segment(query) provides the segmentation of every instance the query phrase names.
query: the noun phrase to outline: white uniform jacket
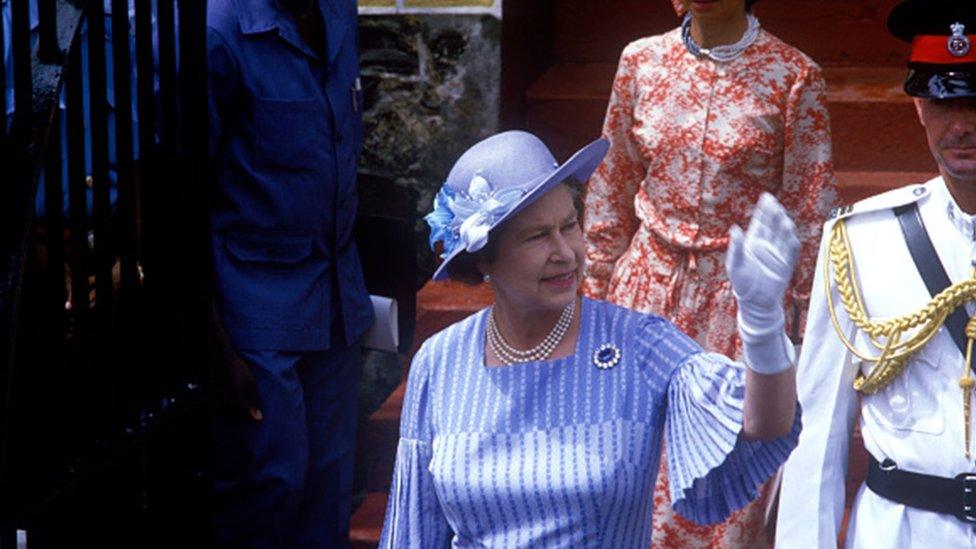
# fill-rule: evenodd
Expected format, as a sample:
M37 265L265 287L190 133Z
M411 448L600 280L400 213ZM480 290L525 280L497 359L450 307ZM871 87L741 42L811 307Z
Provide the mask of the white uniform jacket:
M922 185L912 185L871 197L843 210L825 224L798 371L798 388L803 424L798 446L786 463L778 516L777 548L835 548L844 513L845 479L853 424L859 413L866 450L879 461L890 457L901 469L946 477L976 470L976 465L964 455L963 397L957 381L963 375L964 358L944 327L911 360L905 372L885 388L872 395L860 395L851 387L858 370L869 371L873 364L862 364L841 342L830 319L825 293L824 264L830 261L825 252L834 222L846 218L856 276L863 295L865 309L872 320L882 320L919 311L931 298L913 262L892 207L916 201L931 239L953 285L970 276L976 250L973 217L961 212L939 177ZM871 548L932 547L940 549L976 546L974 527L950 516L907 507L882 498L862 484L854 502L846 535L846 547ZM855 329L832 283L830 289L839 324L849 339L856 333L855 343L860 352L877 357L878 351ZM971 317L974 307L967 305Z

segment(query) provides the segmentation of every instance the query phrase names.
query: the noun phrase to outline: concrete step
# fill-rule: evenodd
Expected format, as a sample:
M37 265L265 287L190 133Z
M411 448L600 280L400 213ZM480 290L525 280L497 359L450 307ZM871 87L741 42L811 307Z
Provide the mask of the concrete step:
M918 122L911 99L900 90L905 71L899 68L877 68L835 67L825 69L828 106L831 118L835 168L840 171L873 171L922 172L935 170L935 165L929 153L924 133ZM527 90L526 126L550 145L558 158L564 158L583 145L600 135L615 68L614 63L561 63L551 67Z
M383 522L388 499L387 493L372 492L367 494L366 498L351 518L350 527L350 549L375 549L378 545L382 531Z
M809 55L822 65L904 65L907 58L908 45L890 36L885 26L887 14L899 0L764 0L756 3L755 10L764 28ZM639 38L662 33L677 27L680 23L668 0L559 0L555 5L555 57L560 62L615 62L626 44Z

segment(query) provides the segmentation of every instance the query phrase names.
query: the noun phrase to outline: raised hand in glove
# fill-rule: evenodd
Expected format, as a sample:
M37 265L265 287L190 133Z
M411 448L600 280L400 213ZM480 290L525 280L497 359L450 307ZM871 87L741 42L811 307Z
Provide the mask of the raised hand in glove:
M800 245L794 224L785 210L771 194L763 193L757 203L745 234L739 226L730 227L730 240L726 258L726 269L738 307L737 323L743 343L746 365L760 374L774 374L789 368L793 360L793 348L784 332L785 318L783 307L783 297L792 275Z

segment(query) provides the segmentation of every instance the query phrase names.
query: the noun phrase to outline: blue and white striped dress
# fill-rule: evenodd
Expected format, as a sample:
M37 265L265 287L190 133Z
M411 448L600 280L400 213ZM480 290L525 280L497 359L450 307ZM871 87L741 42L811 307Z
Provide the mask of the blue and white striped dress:
M488 310L479 312L431 337L414 358L402 413L401 433L381 547L495 547L499 548L582 547L646 548L650 545L652 497L663 431L667 438L672 503L676 511L699 523L719 522L756 496L758 486L776 470L795 446L799 430L798 414L790 435L766 442L740 440L745 377L743 367L719 355L707 353L665 319L583 298L577 352L564 359L499 367L485 367L483 343ZM596 368L593 355L604 342L622 349L621 361L609 370Z

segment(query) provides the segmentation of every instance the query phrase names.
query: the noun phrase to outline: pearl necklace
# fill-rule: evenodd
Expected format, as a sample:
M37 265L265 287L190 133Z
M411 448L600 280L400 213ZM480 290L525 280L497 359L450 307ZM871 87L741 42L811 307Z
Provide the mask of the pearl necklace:
M691 35L691 14L686 14L681 26L681 33L683 41L688 51L696 57L706 57L718 62L728 62L740 56L758 38L760 27L758 19L750 13L746 13L748 26L742 37L735 44L722 45L711 48L701 48L694 40Z
M507 342L498 328L493 307L489 314L486 337L489 348L501 361L505 365L546 360L552 353L565 336L573 319L577 299L573 299L564 309L555 325L549 333L538 345L526 350L516 349Z

